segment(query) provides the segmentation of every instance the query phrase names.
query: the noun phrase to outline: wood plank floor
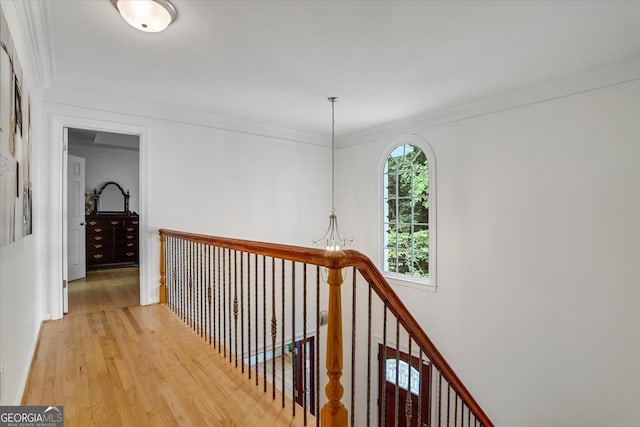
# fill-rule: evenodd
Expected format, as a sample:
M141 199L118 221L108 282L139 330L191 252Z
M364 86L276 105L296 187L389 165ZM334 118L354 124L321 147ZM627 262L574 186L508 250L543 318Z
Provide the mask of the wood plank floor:
M136 266L127 268L107 269L87 271L87 277L69 282L69 313L87 313L112 308L118 308L139 305L139 270Z
M65 315L63 319L43 323L40 339L23 402L28 405L64 405L66 426L248 426L303 425L302 407L296 407L296 417L291 417L292 407L289 399L285 409L281 409L281 395L272 402L271 393L262 393L262 377L259 388L225 360L178 318L164 305L104 308L91 312L78 312ZM315 425L315 419L308 415L308 425Z

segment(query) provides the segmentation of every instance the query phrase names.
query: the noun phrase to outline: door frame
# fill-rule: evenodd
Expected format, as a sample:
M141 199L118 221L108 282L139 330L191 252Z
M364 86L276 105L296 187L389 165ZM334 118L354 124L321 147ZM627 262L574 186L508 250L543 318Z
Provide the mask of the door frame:
M300 340L296 341L294 345L294 376L295 380L293 386L293 400L298 403L301 407L304 407L304 398L300 398L300 394L307 394L303 388L304 382L303 376L306 376L304 370L305 355L306 344L309 343L311 348L310 355L311 366L309 376L309 380L310 384L306 384L310 387L310 394L308 404L309 408L308 410L312 415L317 416L317 412L315 407L316 399L316 379L315 377L317 360L316 359L316 337L313 335Z
M386 400L386 393L383 393L383 388L387 387L385 360L397 360L407 362L411 368L420 369L420 362L422 362L423 368L420 389L420 394L417 398L422 398L422 402L423 414L418 414L418 417L422 416L426 419L418 419L416 425L429 424L431 416L431 397L430 393L431 387L431 365L427 359L421 359L413 354L410 358L407 353L399 349L379 343L378 346L378 358L379 362L378 377L378 408L377 413L378 425L382 426L384 421L382 419L382 405L387 403L382 401L384 395ZM399 390L411 395L410 391L398 388ZM414 414L417 413L417 408L415 408ZM399 414L404 413L401 410ZM389 419L387 415L386 419Z
M119 122L98 120L66 114L51 113L51 139L53 147L52 166L52 179L50 185L50 194L54 218L51 231L52 265L51 277L49 289L49 311L51 319L60 319L63 315L63 287L66 280L65 250L63 233L67 231L63 219L63 191L67 184L67 172L66 168L68 152L64 139L64 128L77 128L100 131L137 135L139 139L139 175L140 239L139 243L140 285L140 305L147 305L157 301L152 295L151 277L152 279L150 256L151 247L148 229L149 218L148 205L148 150L150 137L148 128Z

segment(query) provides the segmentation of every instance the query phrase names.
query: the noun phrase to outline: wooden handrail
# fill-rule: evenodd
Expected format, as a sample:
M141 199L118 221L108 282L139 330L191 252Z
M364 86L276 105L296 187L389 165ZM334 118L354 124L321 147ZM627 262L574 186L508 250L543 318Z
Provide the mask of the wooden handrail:
M350 250L345 252L345 256L349 256L349 265L357 268L360 273L368 282L381 299L387 304L387 308L396 316L400 323L418 344L422 347L430 361L440 372L462 399L481 424L486 427L494 427L492 422L468 390L419 324L388 283L384 277L367 256L359 252Z
M384 303L389 311L396 316L400 323L423 350L433 366L439 370L442 376L459 395L479 422L486 427L494 427L492 422L471 394L410 312L375 265L366 255L354 250L330 251L319 249L246 240L196 234L164 229L159 229L160 236L179 238L229 249L325 267L331 270L340 270L347 267L355 267Z
M229 249L293 261L322 266L331 269L339 269L355 264L344 264L346 252L356 252L354 251L328 251L319 249L246 240L212 236L177 231L164 229L159 229L160 236L179 238L199 243L211 245Z

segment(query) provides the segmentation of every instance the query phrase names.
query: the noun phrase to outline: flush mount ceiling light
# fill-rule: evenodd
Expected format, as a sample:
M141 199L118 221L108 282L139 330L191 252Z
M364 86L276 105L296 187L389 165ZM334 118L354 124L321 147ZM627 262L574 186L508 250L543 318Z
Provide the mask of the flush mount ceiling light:
M177 11L173 4L166 0L111 0L112 3L126 22L136 29L146 32L161 32L177 19Z

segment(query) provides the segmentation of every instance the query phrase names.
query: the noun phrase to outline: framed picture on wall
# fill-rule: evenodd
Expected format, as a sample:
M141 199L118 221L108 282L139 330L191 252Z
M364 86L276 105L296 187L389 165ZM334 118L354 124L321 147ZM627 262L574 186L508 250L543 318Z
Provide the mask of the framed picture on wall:
M22 111L22 97L17 75L14 80L14 85L15 107L15 128L16 134L19 130L22 136L22 126L23 122Z
M6 74L7 78L10 74L11 62L6 44L0 39L0 60L2 63L0 66L0 79L4 79ZM3 114L7 114L3 108L5 104L4 101L5 97L10 95L3 93L2 89L3 85L0 85L0 118ZM0 119L0 132L5 131L2 127L3 122ZM3 27L4 21L0 22L0 27Z
M15 133L15 126L13 121L11 121L9 127L10 127L9 132L9 153L13 156L15 153L16 148Z

